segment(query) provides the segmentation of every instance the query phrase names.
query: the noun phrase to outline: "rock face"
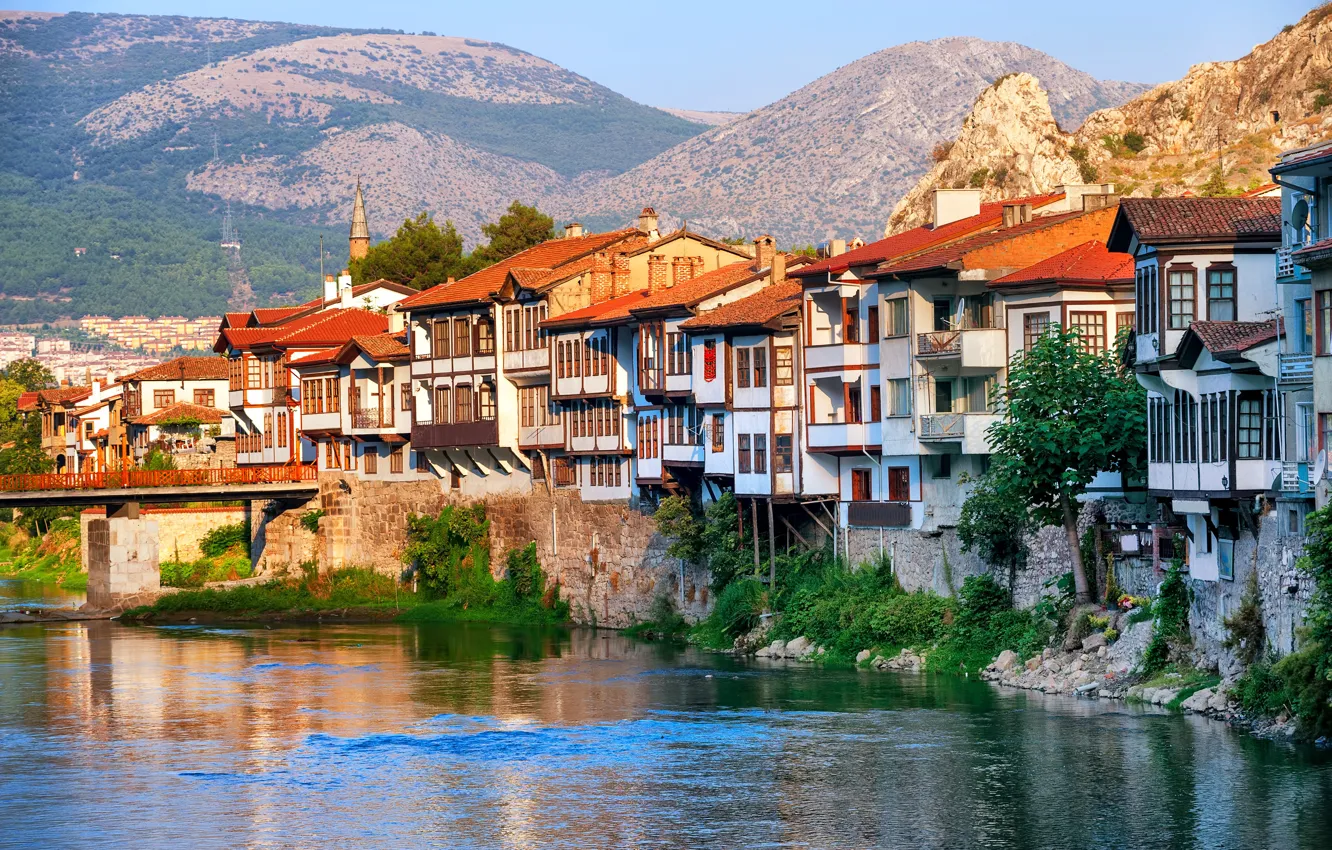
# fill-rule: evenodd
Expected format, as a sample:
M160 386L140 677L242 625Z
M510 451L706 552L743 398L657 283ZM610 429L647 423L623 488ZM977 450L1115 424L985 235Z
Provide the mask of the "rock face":
M1028 73L1012 73L998 80L978 97L947 157L937 163L896 206L885 230L885 236L924 224L929 219L932 190L937 187L981 189L983 201L1037 194L1055 185L1080 182L1078 166L1069 156L1070 139L1061 131L1050 108L1049 97L1036 78Z
M888 221L888 233L921 223L931 188L953 186L986 168L987 175L976 179L986 197L1048 192L1061 182L1114 182L1124 195L1176 195L1206 185L1223 158L1223 184L1233 190L1268 182L1267 170L1279 152L1323 140L1332 135L1332 101L1325 90L1332 75L1332 5L1318 7L1241 59L1197 64L1180 80L1162 84L1120 105L1093 112L1075 132L1064 133L1043 120L1039 95L1003 80L979 99L951 151L904 197ZM1037 143L1030 160L1009 157L1012 165L996 179L995 163L1006 158L985 148L987 142L1003 145L1010 139ZM1030 131L1038 127L1047 132L1035 140Z

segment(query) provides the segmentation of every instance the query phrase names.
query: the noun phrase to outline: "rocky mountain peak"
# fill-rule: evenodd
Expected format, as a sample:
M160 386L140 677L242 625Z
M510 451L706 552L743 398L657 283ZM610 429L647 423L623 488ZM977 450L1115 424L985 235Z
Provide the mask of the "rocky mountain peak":
M1069 157L1069 142L1052 113L1048 94L1033 75L1021 71L1004 76L980 93L953 144L942 143L935 148L935 165L895 207L884 232L887 236L928 222L932 190L936 188L980 188L984 201L1042 193L1059 184L1079 182L1078 165Z

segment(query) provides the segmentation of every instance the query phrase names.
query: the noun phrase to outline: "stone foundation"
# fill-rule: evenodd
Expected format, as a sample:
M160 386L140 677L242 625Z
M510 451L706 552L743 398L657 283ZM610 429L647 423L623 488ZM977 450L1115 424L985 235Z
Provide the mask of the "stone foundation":
M86 529L88 577L87 599L89 607L110 611L122 610L154 599L161 592L158 553L159 524L156 519L113 517L89 519Z
M140 516L150 517L157 521L159 529L158 552L162 559L186 562L197 560L202 554L199 544L210 531L222 526L241 523L249 519L249 507L230 507L208 506L193 508L140 508ZM80 518L82 533L82 562L86 571L89 563L89 522L106 516L105 508L92 508L82 511Z

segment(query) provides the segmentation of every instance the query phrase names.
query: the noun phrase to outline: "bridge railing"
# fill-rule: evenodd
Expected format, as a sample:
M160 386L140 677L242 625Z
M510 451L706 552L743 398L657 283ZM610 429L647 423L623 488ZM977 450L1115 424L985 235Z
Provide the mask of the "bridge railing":
M91 473L12 474L0 476L0 492L18 492L68 490L88 490L286 483L317 480L317 467L312 465L283 465L206 469L145 470L139 469Z

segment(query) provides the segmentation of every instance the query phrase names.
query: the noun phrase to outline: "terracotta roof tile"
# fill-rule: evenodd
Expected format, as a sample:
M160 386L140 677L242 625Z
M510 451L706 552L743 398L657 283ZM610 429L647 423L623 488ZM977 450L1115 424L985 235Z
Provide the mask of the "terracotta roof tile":
M1127 238L1119 225L1123 222L1145 243L1206 240L1279 239L1281 234L1281 200L1277 198L1213 198L1194 197L1190 198L1127 198L1120 201L1118 217L1109 241L1111 249L1127 248Z
M895 261L889 261L877 267L874 276L914 273L943 268L964 258L968 252L995 244L1017 236L1038 231L1083 215L1082 211L1076 211L1036 217L1026 222L1008 227L990 230L972 235L936 248Z
M40 401L39 396L39 391L30 391L21 393L17 400L16 405L17 410L21 412L28 412L37 409Z
M188 402L179 402L159 410L136 418L130 421L137 425L156 425L166 421L192 419L204 424L219 424L222 420L222 411L214 407L199 405Z
M1052 283L1061 284L1091 283L1104 285L1114 282L1130 282L1134 279L1135 263L1132 255L1110 252L1101 241L1089 241L1033 265L989 282L989 286L998 287Z
M373 359L380 360L407 360L411 354L410 350L404 343L404 334L383 333L375 335L359 335L352 338L351 343L358 347Z
M119 382L163 380L226 380L228 376L228 364L226 359L221 357L209 357L183 356L170 361L145 368L119 378Z
M510 269L553 269L563 264L641 234L635 229L631 228L605 233L545 241L451 284L442 284L421 292L400 302L399 307L406 310L483 301L499 291Z
M38 390L38 398L41 404L59 404L76 402L88 397L91 393L91 387L62 387L60 388Z
M647 291L639 290L624 296L612 299L551 318L541 323L542 327L554 330L583 324L587 325L612 324L630 317L630 308L642 304L647 298Z
M978 231L997 227L1002 221L1004 205L1030 203L1036 209L1063 198L1064 194L1046 194L986 203L981 205L979 214L938 227L930 225L915 228L869 244L837 256L820 260L790 273L796 277L809 277L824 274L839 274L853 266L878 264L894 258L923 250L931 246L970 235Z
M705 299L718 294L740 283L760 277L767 270L755 271L752 261L738 261L699 275L693 278L662 289L646 298L630 309L634 312L690 307Z
M1215 356L1240 353L1253 347L1275 339L1279 329L1278 320L1273 319L1259 322L1193 321L1178 347L1184 348L1190 333L1195 335L1205 348Z
M291 328L279 327L276 334L266 344L281 349L317 346L339 345L356 336L380 334L387 330L387 319L384 315L366 310L349 308L328 310L310 317L313 321L303 322L297 327Z
M788 313L799 311L802 295L802 286L799 280L787 280L782 283L768 286L758 292L739 300L725 304L687 320L680 326L686 329L718 329L766 325Z
M261 325L269 325L276 324L300 314L308 309L308 305L265 308L257 308L252 313L255 320Z

